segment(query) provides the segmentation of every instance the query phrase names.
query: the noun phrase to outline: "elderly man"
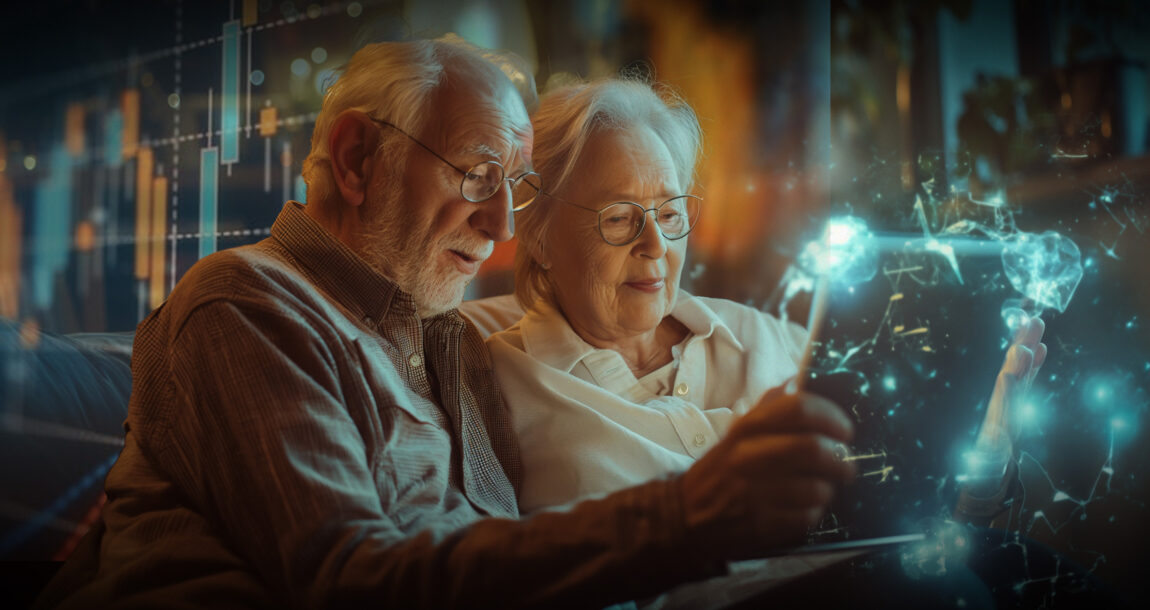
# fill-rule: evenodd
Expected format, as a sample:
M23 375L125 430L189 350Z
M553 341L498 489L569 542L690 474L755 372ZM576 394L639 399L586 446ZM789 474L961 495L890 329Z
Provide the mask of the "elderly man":
M211 255L191 269L169 297L137 330L126 446L106 482L108 501L100 521L42 596L41 605L66 607L285 606L319 607L591 606L653 594L680 582L721 574L725 560L753 555L794 542L820 517L835 484L853 473L833 452L850 434L850 421L828 402L810 396L766 398L691 470L554 513L517 521L518 452L482 339L457 311L465 287L497 242L511 238L511 210L527 206L540 186L531 169L531 127L522 98L498 68L458 41L376 44L361 50L326 96L306 164L310 203L287 202L264 242Z

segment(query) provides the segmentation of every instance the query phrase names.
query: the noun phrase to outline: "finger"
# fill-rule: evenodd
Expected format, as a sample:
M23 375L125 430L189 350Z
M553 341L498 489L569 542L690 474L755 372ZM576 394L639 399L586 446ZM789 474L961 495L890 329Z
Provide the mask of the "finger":
M854 462L844 462L838 455L842 455L841 444L830 438L816 434L774 434L748 438L742 441L738 447L735 467L747 475L765 480L798 476L823 478L828 481L845 483L854 480L856 469Z
M1021 326L1018 333L1016 342L1027 347L1033 351L1042 338L1045 330L1045 322L1039 317L1036 316L1029 319L1027 324Z
M1031 368L1035 358L1034 352L1029 348L1020 344L1015 344L1009 348L1000 374L1008 374L1013 376L1017 379L1027 379L1030 374Z
M1030 369L1030 374L1027 383L1029 385L1037 375L1040 369L1044 363L1047 356L1048 350L1047 346L1043 343L1038 343L1034 351L1034 355L1033 362Z
M768 400L768 395L732 428L730 435L754 435L796 432L819 433L844 442L853 438L853 424L849 417L836 405L828 400L811 394L783 395Z

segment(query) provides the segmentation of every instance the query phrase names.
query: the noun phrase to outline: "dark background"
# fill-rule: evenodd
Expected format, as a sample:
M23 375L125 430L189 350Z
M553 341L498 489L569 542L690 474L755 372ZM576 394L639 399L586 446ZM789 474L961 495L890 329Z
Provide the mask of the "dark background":
M258 240L295 187L327 70L335 70L366 42L455 31L481 45L511 49L530 61L539 86L630 70L647 71L678 89L697 110L706 135L696 191L706 199L703 221L692 235L684 283L691 291L777 311L791 259L830 215L855 214L883 239L875 279L834 293L812 388L837 398L861 423L855 452L885 454L864 465L888 474L863 477L835 511L849 536L904 530L924 519L946 515L1009 337L999 312L1004 301L1020 297L1003 274L1000 241L1017 232L1059 231L1080 248L1085 273L1066 312L1045 312L1050 356L1030 395L1020 448L1026 495L1014 528L1065 553L1132 597L1148 597L1146 426L1150 361L1149 203L1150 5L1134 1L1031 0L826 1L809 3L601 1L308 2L259 0L254 24L242 28L241 125L248 124L246 84L251 81L251 124L268 104L287 120L272 137L244 132L238 164L220 170L219 249ZM116 1L8 3L0 34L0 314L18 332L130 331L152 305L134 274L135 159L106 157L107 121L126 89L140 92L140 145L153 148L157 175L173 185L163 234L165 259L161 285L169 288L197 258L199 150L205 146L210 87L218 130L222 23L243 14L245 2ZM32 523L48 532L67 532L90 506L7 464L0 510L10 534ZM945 261L905 241L941 233L963 219L992 229L964 234L978 244L956 254L962 282ZM512 244L501 247L468 293L477 297L510 292ZM4 442L23 443L38 462L49 462L57 447L5 423ZM56 538L46 535L5 551L13 560L51 555ZM65 116L79 106L81 146L69 152ZM4 411L21 409L21 381L7 374ZM72 439L92 455L92 468L118 449ZM804 296L788 305L790 318L806 321ZM30 504L63 498L49 519ZM89 489L103 475L73 475Z

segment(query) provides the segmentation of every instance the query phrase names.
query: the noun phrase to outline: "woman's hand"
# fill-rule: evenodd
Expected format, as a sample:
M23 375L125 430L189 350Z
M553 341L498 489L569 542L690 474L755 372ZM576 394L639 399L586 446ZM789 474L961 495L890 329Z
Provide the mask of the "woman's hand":
M1047 355L1047 347L1041 341L1045 328L1044 322L1038 316L1024 320L1015 332L1014 341L1007 351L1003 365L997 377L975 448L999 447L1006 441L1012 444L1019 436L1018 411L1022 402Z

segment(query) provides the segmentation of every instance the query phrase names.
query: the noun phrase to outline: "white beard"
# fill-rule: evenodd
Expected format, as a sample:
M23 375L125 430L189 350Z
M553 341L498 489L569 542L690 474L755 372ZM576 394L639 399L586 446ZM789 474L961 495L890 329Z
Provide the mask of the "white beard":
M365 219L359 241L361 245L359 254L384 275L396 283L400 289L411 295L420 318L428 318L458 307L472 278L463 276L442 254L449 249L489 255L494 243L453 233L436 241L431 238L426 227L417 228L417 222L401 190L378 188L373 190L386 193L381 201L369 202L375 212L367 211L372 217Z

